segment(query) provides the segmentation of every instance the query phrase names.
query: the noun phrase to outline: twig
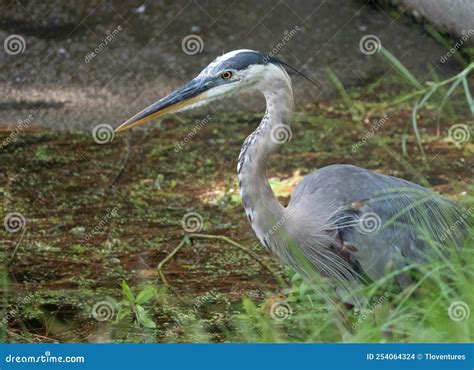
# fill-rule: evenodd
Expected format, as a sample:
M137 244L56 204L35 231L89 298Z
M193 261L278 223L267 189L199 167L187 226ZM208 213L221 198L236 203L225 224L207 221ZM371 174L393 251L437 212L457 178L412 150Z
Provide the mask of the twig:
M24 228L19 241L17 243L14 249L9 261L8 260L8 265L11 265L13 262L16 255L18 249L23 239L26 232L26 227L24 227Z
M167 257L160 262L157 267L158 273L164 284L169 287L169 285L164 275L163 271L163 267L184 245L189 243L189 239L186 235L175 249L173 249L167 256Z
M211 240L215 240L223 242L228 244L239 250L247 255L255 261L261 266L273 275L280 284L285 285L285 283L281 277L257 255L247 248L231 239L225 236L220 235L200 234L187 234L183 239L177 247L171 251L171 253L163 260L159 264L157 269L160 276L163 282L166 286L170 286L169 285L163 273L163 267L184 245L190 241L197 239Z
M198 234L190 234L188 235L191 240L196 239L201 239L218 240L226 243L238 249L247 255L254 260L273 275L280 281L278 282L283 282L278 274L269 266L263 261L260 258L260 257L247 248L231 239L225 236L220 235Z

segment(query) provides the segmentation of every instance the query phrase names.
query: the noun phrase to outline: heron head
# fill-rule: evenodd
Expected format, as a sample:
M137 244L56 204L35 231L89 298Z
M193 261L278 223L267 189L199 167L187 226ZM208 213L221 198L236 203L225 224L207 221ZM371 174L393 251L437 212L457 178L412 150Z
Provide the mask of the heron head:
M126 121L116 129L117 132L141 125L170 113L174 113L205 105L213 101L230 95L236 92L262 88L263 84L278 83L291 84L290 80L282 66L281 62L257 51L243 49L226 53L212 61L200 74L183 86L149 106Z

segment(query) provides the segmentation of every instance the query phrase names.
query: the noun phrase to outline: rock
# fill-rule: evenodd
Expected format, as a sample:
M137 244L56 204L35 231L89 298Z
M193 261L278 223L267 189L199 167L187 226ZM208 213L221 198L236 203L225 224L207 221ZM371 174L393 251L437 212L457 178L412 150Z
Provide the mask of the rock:
M437 28L442 33L449 32L455 38L461 38L471 30L474 32L474 1L470 0L400 0L401 6L411 12L415 18L422 18L427 20ZM465 40L467 45L474 45L474 34L472 34Z

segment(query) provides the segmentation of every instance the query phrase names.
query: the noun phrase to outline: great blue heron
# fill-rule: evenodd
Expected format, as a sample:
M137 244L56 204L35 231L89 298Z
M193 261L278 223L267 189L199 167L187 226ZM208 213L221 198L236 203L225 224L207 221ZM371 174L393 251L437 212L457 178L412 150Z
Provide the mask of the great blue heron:
M293 92L287 64L256 51L244 49L230 52L216 58L196 77L182 87L143 110L119 126L115 131L123 131L168 114L204 105L237 92L256 90L262 93L266 100L267 108L259 127L243 142L237 166L241 197L249 222L261 243L303 276L311 276L310 270L316 268L319 274L346 283L356 283L366 278L378 279L414 261L424 261L432 245L461 245L466 224L461 209L455 204L425 188L399 178L384 175L351 165L344 164L327 166L309 174L296 186L287 207L281 206L270 186L266 174L266 167L269 156L274 153L289 133L290 116L293 106ZM398 272L395 279L402 287L410 283L410 275Z

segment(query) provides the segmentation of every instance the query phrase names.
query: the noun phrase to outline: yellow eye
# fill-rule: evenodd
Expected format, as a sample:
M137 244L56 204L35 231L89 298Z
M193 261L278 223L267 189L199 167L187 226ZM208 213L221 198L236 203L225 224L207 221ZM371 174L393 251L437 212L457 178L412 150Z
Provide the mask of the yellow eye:
M224 79L230 79L232 76L233 75L231 71L226 71L222 73L221 76Z

